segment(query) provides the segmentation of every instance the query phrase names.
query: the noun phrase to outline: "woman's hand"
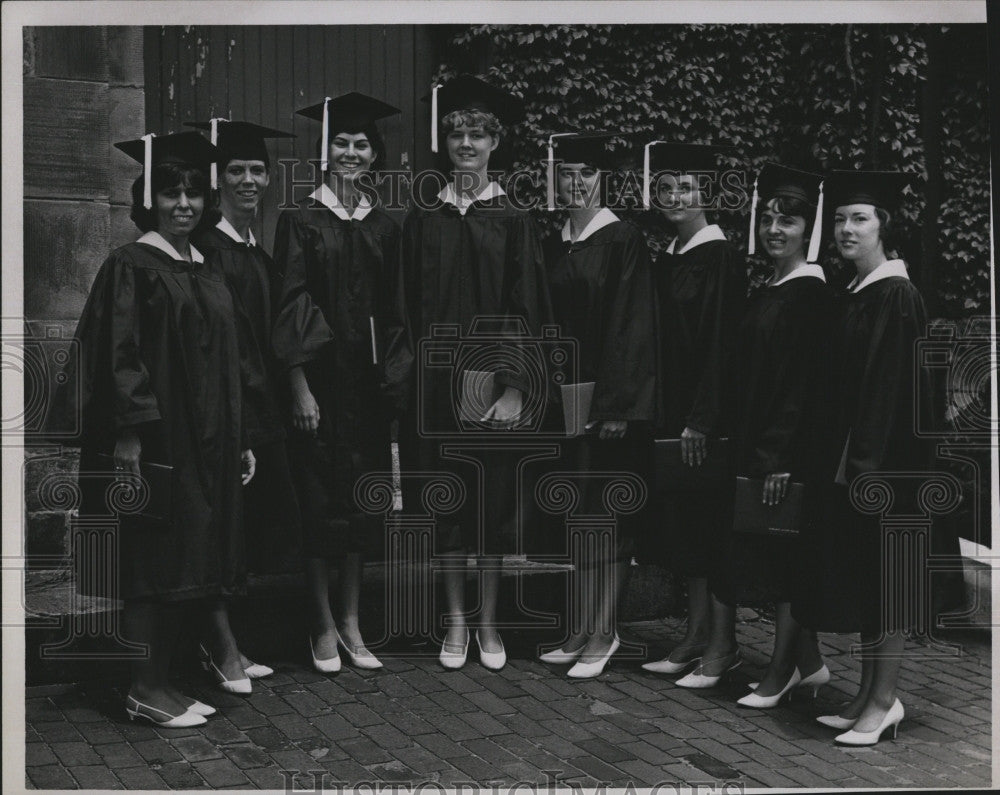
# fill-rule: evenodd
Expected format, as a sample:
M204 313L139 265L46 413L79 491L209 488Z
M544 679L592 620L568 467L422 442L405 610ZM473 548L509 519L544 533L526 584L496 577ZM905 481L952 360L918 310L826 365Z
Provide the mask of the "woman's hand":
M118 435L113 455L116 470L130 472L136 475L140 474L141 443L134 429L125 429Z
M787 493L788 485L790 481L790 473L769 473L764 481L762 497L762 502L767 505L776 505L783 501Z
M292 425L298 430L315 435L318 428L320 416L318 405L308 385L303 369L295 366L290 372L292 397Z
M687 427L686 427L681 435L681 451L683 463L693 467L701 465L707 458L707 438L705 434Z
M255 474L256 459L251 449L241 450L241 482L244 486L248 484Z
M507 386L504 392L485 414L481 421L493 421L507 428L513 428L520 418L522 407L522 392L515 387Z
M597 421L586 426L588 432L599 425L598 435L601 440L619 439L623 438L627 430L627 421L606 420L604 421Z

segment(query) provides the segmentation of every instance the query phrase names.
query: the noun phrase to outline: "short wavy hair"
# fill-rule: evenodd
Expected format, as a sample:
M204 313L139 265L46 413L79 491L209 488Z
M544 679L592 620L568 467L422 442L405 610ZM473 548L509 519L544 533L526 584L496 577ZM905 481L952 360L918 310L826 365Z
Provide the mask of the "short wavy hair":
M384 139L375 123L353 129L345 128L330 129L329 141L333 140L337 134L345 133L352 134L363 133L371 144L375 157L370 171L374 174L386 167L386 145ZM314 149L318 160L322 160L323 156L322 145L322 135L316 138Z
M492 136L499 138L501 133L501 125L497 116L491 112L480 110L467 109L453 111L445 115L440 123L444 136L460 126L481 127Z
M144 176L140 175L132 184L132 202L130 218L142 232L157 231L158 220L155 202L156 194L165 189L180 185L186 188L191 188L199 191L205 196L206 204L198 229L210 222L210 186L208 176L198 167L183 163L167 163L154 166L151 171L151 183L154 206L148 209L144 207Z

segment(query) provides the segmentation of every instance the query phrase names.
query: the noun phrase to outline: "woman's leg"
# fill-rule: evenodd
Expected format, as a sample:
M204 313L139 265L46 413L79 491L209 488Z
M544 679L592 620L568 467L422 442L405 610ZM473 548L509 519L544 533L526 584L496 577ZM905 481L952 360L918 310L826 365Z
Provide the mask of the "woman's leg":
M866 699L853 730L860 732L866 732L876 730L896 699L896 692L905 643L904 635L900 632L888 633L879 640L869 639L877 644L873 650L871 679ZM861 641L866 642L863 635Z
M617 604L627 573L627 563L619 561L607 561L591 567L586 572L590 581L589 589L593 597L592 603L592 612L588 623L589 637L580 659L583 663L595 662L605 655L617 636Z
M353 651L364 647L364 643L359 626L359 606L362 572L362 557L360 553L348 553L343 557L339 569L339 600L338 611L340 618L338 631L345 642Z
M468 554L464 549L444 554L440 557L445 568L443 574L446 601L445 642L450 652L459 653L467 641L467 625L465 611L466 562Z
M686 632L679 644L671 652L668 658L672 661L679 663L701 656L709 637L711 625L709 588L707 577L689 577L687 581L688 595L688 618Z
M877 641L877 636L862 633L861 638L862 644L866 647L861 653L861 679L859 689L855 696L839 713L840 717L853 720L859 718L869 697L875 675L875 659L867 647Z
M131 668L130 694L140 702L173 715L178 715L186 711L187 705L181 701L169 685L169 671L171 655L179 626L177 606L142 600L126 600L123 612L124 631L128 640L147 645L147 657L133 661Z
M480 577L482 598L479 615L479 637L483 650L489 653L499 653L503 648L502 642L496 627L496 613L501 577L502 557L495 555L479 556L478 563Z
M321 660L329 660L338 655L337 646L338 633L337 626L331 611L329 595L329 563L326 558L318 557L306 558L305 564L307 584L307 596L310 621L310 636L315 657Z
M797 662L797 666L803 678L805 678L823 668L824 662L819 648L817 634L798 625L799 629L795 652L795 658Z
M730 658L737 650L735 627L736 604L728 605L709 592L706 581L706 598L709 603L708 612L710 626L709 639L702 655L702 673L707 676L721 675L728 669L732 662Z
M767 670L755 692L761 696L773 696L780 692L789 682L798 663L798 651L800 647L800 637L804 634L800 626L791 615L791 602L778 602L775 606L775 632L772 656ZM800 668L800 673L804 676L811 671L804 673Z
M246 678L237 644L229 622L228 606L222 598L207 599L204 629L205 645L212 658L212 662L228 680L238 680Z

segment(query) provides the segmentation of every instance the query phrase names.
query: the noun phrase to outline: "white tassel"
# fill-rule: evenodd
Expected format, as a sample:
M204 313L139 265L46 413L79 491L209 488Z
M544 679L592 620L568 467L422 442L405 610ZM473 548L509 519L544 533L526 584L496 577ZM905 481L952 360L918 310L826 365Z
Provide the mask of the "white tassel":
M152 166L152 142L156 134L150 133L143 136L144 146L144 186L143 203L145 209L151 209L153 205L152 198L151 170Z
M210 142L213 147L217 146L218 140L218 118L212 118L210 121ZM217 161L213 160L210 166L210 185L212 190L217 189L218 185Z
M822 219L824 204L823 182L820 182L816 213L812 230L807 258L807 262L814 263L818 260L820 249L822 230Z
M438 133L438 91L440 87L437 83L432 87L431 98L431 151L436 154L439 150Z
M643 205L645 209L650 209L651 205L651 148L656 145L667 142L660 140L656 140L648 143L644 147L643 170Z
M748 248L748 255L754 255L756 250L756 238L757 234L756 225L756 210L759 199L758 189L759 175L755 178L751 204L751 209L749 225Z
M328 170L329 144L329 109L328 107L331 97L325 97L324 101L322 121L322 143L321 166L321 171L325 172Z
M548 211L555 211L555 186L554 163L554 149L553 140L554 136L550 136L548 140L547 159L547 207Z

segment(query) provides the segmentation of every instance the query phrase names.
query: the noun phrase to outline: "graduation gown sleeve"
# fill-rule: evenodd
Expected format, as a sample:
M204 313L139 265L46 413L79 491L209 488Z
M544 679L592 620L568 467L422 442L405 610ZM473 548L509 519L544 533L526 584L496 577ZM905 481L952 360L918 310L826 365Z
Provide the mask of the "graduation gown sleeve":
M307 244L305 230L296 210L286 210L279 216L275 236L274 257L278 270L284 274L278 301L272 337L273 351L280 365L287 369L315 360L334 339L334 334L309 291L307 262L303 246Z
M687 427L705 434L719 434L723 422L722 411L724 396L725 370L741 317L746 290L746 277L743 259L730 244L725 244L718 249L726 253L706 275L698 333L697 352L703 357L701 374L695 387L693 402L686 419Z
M918 443L914 435L915 424L914 405L928 405L929 400L919 400L914 392L915 343L926 331L926 313L922 299L916 288L908 279L896 278L865 288L881 299L876 309L869 346L860 376L856 408L850 432L845 473L849 483L860 474L893 468L898 466L910 468L921 465ZM923 378L916 387L929 392L929 386Z
M638 230L632 229L621 246L615 246L615 261L609 262L608 275L601 297L605 304L602 314L605 319L598 369L589 420L652 421L656 415L657 354L656 306L649 253L644 238Z

